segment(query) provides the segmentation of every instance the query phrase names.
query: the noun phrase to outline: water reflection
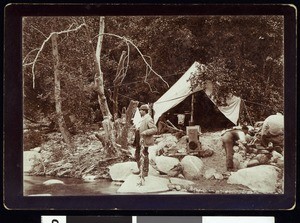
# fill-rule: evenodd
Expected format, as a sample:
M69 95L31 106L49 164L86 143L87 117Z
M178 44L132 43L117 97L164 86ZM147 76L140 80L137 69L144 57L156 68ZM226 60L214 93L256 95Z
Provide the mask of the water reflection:
M96 195L111 194L115 194L120 186L115 184L116 183L106 180L102 179L92 182L85 182L81 179L67 178L41 177L43 176L32 176L24 175L24 196L32 195L34 196L38 195L45 196L79 196ZM64 182L65 184L44 185L43 186L43 182L52 179L57 179Z

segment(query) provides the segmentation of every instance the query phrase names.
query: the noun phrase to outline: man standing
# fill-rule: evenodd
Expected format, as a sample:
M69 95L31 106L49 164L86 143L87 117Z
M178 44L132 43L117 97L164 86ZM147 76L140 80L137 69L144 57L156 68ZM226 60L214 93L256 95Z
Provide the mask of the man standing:
M240 142L244 145L246 145L246 134L248 134L248 128L247 126L243 126L242 129L236 129L230 130L225 132L222 136L223 147L225 148L226 154L226 166L228 171L230 171L234 170L233 159L233 152L234 154L233 148L236 144L237 146L239 141Z
M142 105L139 109L142 118L138 126L138 129L136 133L135 142L136 147L135 156L136 161L138 165L139 170L138 172L134 172L134 174L138 174L142 173L142 177L144 178L144 177L148 176L149 166L148 147L154 145L154 140L153 135L157 133L157 128L152 118L148 113L149 109L148 105Z

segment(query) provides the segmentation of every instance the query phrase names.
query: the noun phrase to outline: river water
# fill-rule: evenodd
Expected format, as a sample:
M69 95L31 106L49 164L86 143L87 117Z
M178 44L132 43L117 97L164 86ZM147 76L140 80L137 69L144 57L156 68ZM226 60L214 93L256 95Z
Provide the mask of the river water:
M24 196L32 195L35 196L79 196L94 195L111 194L115 194L120 186L115 183L108 180L103 179L97 180L93 182L85 182L81 179L71 178L61 178L38 176L32 176L24 175ZM45 185L42 183L50 179L54 179L59 180L64 182L64 184Z

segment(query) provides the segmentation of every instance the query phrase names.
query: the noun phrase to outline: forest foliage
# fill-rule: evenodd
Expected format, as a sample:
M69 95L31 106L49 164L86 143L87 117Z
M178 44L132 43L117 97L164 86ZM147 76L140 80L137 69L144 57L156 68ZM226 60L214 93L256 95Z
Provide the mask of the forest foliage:
M140 51L151 65L153 70L172 86L196 60L207 67L206 71L196 78L192 79L193 86L200 85L205 86L206 81L212 81L216 89L215 95L219 102L231 92L245 100L248 109L248 113L253 121L259 121L276 112L283 112L284 100L284 70L283 17L277 16L161 16L139 16L113 17L105 17L105 33L113 34L123 38L117 38L112 35L104 35L101 56L101 67L104 77L104 86L110 109L113 107L112 94L118 65L121 54L125 50L128 60L126 67L126 75L119 89L118 106L120 116L123 107L127 107L132 99L145 103L154 103L168 88L167 84L152 71L148 69L136 48L124 40L130 40ZM75 117L78 123L85 125L103 121L96 94L92 89L91 84L94 80L95 70L94 56L89 44L96 48L99 26L99 17L24 17L23 22L23 50L24 114L27 118L38 121L45 120L55 120L54 81L54 68L51 41L46 42L37 59L37 53L45 40L52 32L59 32L77 27L84 23L87 25L73 32L58 35L58 50L60 58L59 71L61 75L62 107L65 117ZM35 87L33 89L33 62L34 64ZM93 42L87 37L87 26Z

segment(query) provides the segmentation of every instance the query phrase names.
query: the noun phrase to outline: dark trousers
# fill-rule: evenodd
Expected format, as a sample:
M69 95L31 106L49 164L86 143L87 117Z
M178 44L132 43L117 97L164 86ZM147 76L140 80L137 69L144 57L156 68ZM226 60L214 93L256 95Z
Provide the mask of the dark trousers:
M231 141L223 143L223 147L225 148L226 154L226 166L228 171L230 171L234 169L233 158L233 152L234 154L233 149L234 143Z
M141 150L140 139L140 135L139 131L136 131L135 135L134 146L136 147L135 154L135 159L137 163L139 169L141 172L140 166L141 168ZM144 147L143 152L144 163L143 168L143 177L148 176L149 168L149 156L148 147Z

